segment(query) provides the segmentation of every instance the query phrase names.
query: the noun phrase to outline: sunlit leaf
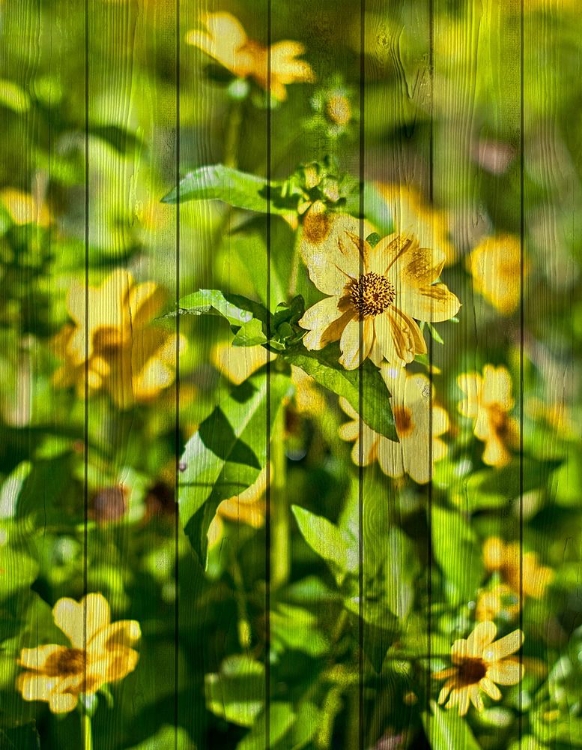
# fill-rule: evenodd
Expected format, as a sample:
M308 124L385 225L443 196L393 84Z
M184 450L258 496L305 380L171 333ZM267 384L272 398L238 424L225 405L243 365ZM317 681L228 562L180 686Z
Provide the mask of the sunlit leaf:
M203 166L189 173L180 181L179 185L170 191L162 200L166 203L181 203L193 200L210 199L215 199L223 201L234 207L262 213L281 214L289 214L289 209L275 206L272 200L267 199L268 183L265 179L219 164L210 166Z
M432 750L451 750L455 748L466 750L480 750L480 746L473 735L466 720L453 709L449 710L441 709L435 702L431 702L431 713L422 713L422 719Z
M394 441L398 440L390 402L390 394L377 368L367 359L358 370L347 370L339 364L339 350L337 344L333 344L320 351L308 351L303 346L286 351L283 357L291 364L299 367L321 385L347 400L353 408L361 414L362 419L373 431Z
M218 673L210 673L205 675L205 692L207 708L216 715L240 726L251 727L262 711L265 699L265 688L264 665L246 656L238 655L233 655L224 660Z
M220 502L239 494L253 484L266 462L268 437L283 399L290 389L290 382L287 376L277 373L260 373L235 388L202 423L198 430L188 442L182 457L178 493L181 522L201 563L205 566L208 529Z

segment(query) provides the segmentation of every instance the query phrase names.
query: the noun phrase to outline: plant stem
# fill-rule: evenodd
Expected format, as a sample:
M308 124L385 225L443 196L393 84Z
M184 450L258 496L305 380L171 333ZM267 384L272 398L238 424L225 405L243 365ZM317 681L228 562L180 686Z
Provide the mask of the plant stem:
M288 581L290 569L290 513L286 488L285 416L285 409L281 407L275 419L273 432L271 456L272 460L271 499L270 505L271 543L270 559L271 563L271 588L275 590L285 585Z
M238 615L238 635L241 648L247 650L251 644L251 629L246 604L244 583L241 569L236 556L236 551L232 553L232 574L235 587L235 593Z
M224 157L223 157L225 166L235 169L238 167L238 154L240 138L240 134L243 118L243 100L233 100L231 107L225 136Z
M93 746L92 740L92 736L91 717L86 709L85 709L82 715L82 723L83 745L83 750L92 750Z
M288 297L289 299L293 298L296 294L300 262L300 248L303 231L302 225L299 224L296 231L292 258L292 265L289 279L288 292Z

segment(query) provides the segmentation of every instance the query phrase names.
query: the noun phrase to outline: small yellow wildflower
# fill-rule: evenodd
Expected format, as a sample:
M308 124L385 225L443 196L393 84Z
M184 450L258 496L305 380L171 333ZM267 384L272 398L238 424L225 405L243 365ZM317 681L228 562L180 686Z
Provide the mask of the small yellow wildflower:
M53 340L56 354L66 362L54 373L53 382L58 387L76 386L80 398L84 395L86 381L90 393L102 390L108 391L115 404L123 409L138 403L150 401L174 381L177 349L183 350L186 344L185 336L178 337L166 329L148 325L163 305L164 293L154 282L135 284L131 274L118 268L98 287L86 287L81 284L74 285L68 294L67 305L73 324L67 324Z
M454 666L432 674L435 679L446 680L438 699L440 705L447 703L447 709L457 705L459 715L465 716L471 702L479 712L485 708L479 691L485 692L492 700L500 700L502 695L497 685L514 685L521 681L524 669L517 659L509 657L521 647L524 637L522 631L517 630L493 643L498 630L493 622L485 621L478 624L468 638L455 641L451 649L451 659Z
M438 253L442 254L445 265L451 265L456 259L457 253L450 239L450 224L449 217L445 211L435 209L425 203L418 189L400 184L376 183L375 187L386 202L389 213L393 220L395 229L398 233L410 233L417 237L419 244L432 247Z
M71 647L52 644L22 649L18 664L28 670L17 677L16 687L26 701L47 701L52 713L65 713L71 711L77 706L79 695L93 694L106 684L120 680L135 669L140 655L131 647L141 636L140 627L137 621L126 620L110 623L110 606L101 594L88 594L78 603L68 598L59 599L53 609L54 621L70 640Z
M353 420L341 426L339 434L342 439L355 442L352 451L352 459L357 465L368 466L376 460L384 473L394 478L400 478L407 474L417 483L422 484L429 482L432 472L432 463L446 456L447 446L440 438L449 428L449 420L446 411L433 403L430 382L424 374L408 375L401 371L395 371L383 366L382 373L392 397L392 407L396 429L400 442L395 442L378 434L361 421L357 413L344 398L340 399L340 406Z
M475 613L475 619L479 622L496 619L498 617L502 617L508 621L512 620L516 617L520 610L519 596L506 584L499 584L488 590L481 592L478 598Z
M280 41L268 48L249 38L239 21L232 14L225 12L204 14L201 20L207 31L193 30L186 35L187 43L197 47L239 78L251 78L265 90L269 89L272 96L278 101L284 101L287 97L285 86L293 83L312 82L316 79L312 68L306 61L296 59L306 51L301 43L294 41Z
M467 259L467 267L472 276L475 289L502 315L510 315L517 309L521 296L521 282L522 250L519 238L509 235L485 238L471 253ZM525 262L523 273L527 273L528 266Z
M443 283L435 283L443 267L444 260L441 254L427 248L421 248L415 237L393 234L384 238L374 247L352 231L346 230L337 222L330 228L321 223L321 236L316 243L313 236L305 236L301 247L311 280L320 291L329 296L307 310L298 324L309 331L303 340L307 349L320 350L329 343L339 340L342 354L339 362L348 370L356 369L368 356L379 367L384 360L403 366L427 351L425 340L415 319L423 321L444 321L454 316L460 307L459 301Z
M498 367L488 364L483 368L483 375L472 373L460 375L457 382L466 397L459 405L460 414L475 420L474 433L477 438L485 443L483 462L491 466L500 467L505 466L512 458L507 446L515 442L517 433L517 423L509 414L514 405L511 378L506 368L502 366Z
M51 216L48 207L44 204L39 204L36 198L30 194L16 188L8 187L0 191L0 201L4 206L15 225L23 226L29 224L35 224L41 227L48 227L51 222Z
M543 599L547 587L552 581L554 577L554 572L551 568L538 564L538 555L534 552L522 552L519 542L504 543L499 537L490 537L485 542L483 548L483 558L486 569L490 572L499 572L503 581L517 594L521 592L526 596L537 599Z

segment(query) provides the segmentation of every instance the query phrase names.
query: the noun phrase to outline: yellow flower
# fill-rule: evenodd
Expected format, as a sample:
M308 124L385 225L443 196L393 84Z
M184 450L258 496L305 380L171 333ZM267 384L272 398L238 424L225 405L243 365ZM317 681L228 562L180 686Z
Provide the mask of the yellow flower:
M309 63L296 59L306 51L301 43L293 41L280 41L267 48L255 41L248 38L244 29L238 20L228 12L206 13L201 20L207 31L193 30L186 35L186 42L197 47L214 59L238 78L252 78L265 90L270 89L271 94L277 101L284 101L287 95L285 86L293 83L312 82L316 79Z
M39 204L36 198L31 195L16 188L8 187L0 191L0 200L9 214L14 224L21 226L33 223L42 227L48 227L51 222L51 216L48 207L44 204Z
M54 373L53 382L58 388L76 385L80 398L84 395L86 380L90 393L106 389L116 405L124 409L138 403L150 401L174 381L177 350L183 350L186 343L185 336L178 337L166 329L148 325L162 307L164 299L163 291L153 282L135 284L131 274L118 268L98 288L76 284L71 288L67 302L68 312L75 323L66 325L53 340L56 354L66 362Z
M424 374L408 375L401 371L394 371L384 366L381 372L392 395L392 406L399 443L390 440L378 434L361 421L357 413L344 398L340 399L341 408L354 420L340 427L339 434L342 439L355 442L352 451L352 460L358 465L367 466L376 460L384 473L394 478L399 478L407 474L417 483L422 484L429 482L432 472L431 462L440 460L446 455L447 446L439 437L448 430L449 422L446 411L433 403L430 382Z
M47 701L52 713L64 713L72 711L77 705L79 696L83 694L94 694L104 685L122 679L135 669L139 656L131 647L141 636L139 622L127 620L110 623L110 610L108 602L101 594L89 594L78 603L68 598L61 598L53 608L54 621L70 640L70 647L52 644L22 649L18 664L28 670L17 677L16 687L26 701Z
M410 233L417 237L419 244L431 246L437 252L443 254L445 265L451 265L456 259L457 253L449 238L450 231L449 224L449 218L446 212L435 209L425 204L420 193L417 189L405 185L376 183L375 187L384 199L394 223L395 230L400 233Z
M513 590L507 584L499 584L489 590L481 592L478 598L475 613L475 619L479 622L496 619L501 616L510 621L516 617L520 610L519 598Z
M502 315L509 315L517 309L521 298L521 275L522 255L521 244L519 238L509 235L485 238L471 253L467 259L467 267L472 276L475 289ZM523 273L527 273L528 267L525 263Z
M517 423L508 414L514 406L511 378L506 368L502 366L498 367L488 364L483 368L483 375L472 373L460 375L457 382L466 397L459 405L460 414L475 420L474 433L477 438L485 443L483 462L491 466L503 467L512 459L507 445L515 442L517 431Z
M241 523L256 529L260 528L264 525L266 513L266 505L264 497L267 486L267 471L263 469L254 483L238 495L222 501L217 508L217 512L211 523L207 533L209 546L214 546L221 540L224 530L224 520L236 523Z
M554 577L554 571L550 568L538 564L538 555L534 552L527 552L523 553L519 542L505 543L498 537L490 537L484 542L483 553L484 563L487 570L492 573L499 572L503 581L517 594L521 592L525 595L539 600L544 597L546 588L552 581Z
M415 237L393 234L384 238L374 247L350 230L341 229L345 219L335 221L331 228L321 225L323 239L313 243L314 236L305 236L301 248L311 279L317 288L328 296L306 311L298 325L309 330L303 341L307 349L318 350L339 339L342 355L339 362L348 370L356 369L368 356L378 367L384 360L401 366L413 361L416 355L426 353L427 347L416 320L439 322L453 317L461 305L444 283L435 283L443 267L444 259L440 253L420 246Z
M493 643L497 632L495 624L489 620L478 624L468 638L455 641L451 649L451 659L454 666L440 671L433 675L434 679L446 680L438 699L439 704L444 704L448 698L447 708L458 706L459 715L465 716L471 702L479 712L485 708L479 691L485 692L492 700L500 700L502 695L497 685L515 685L523 678L523 667L516 658L507 658L521 647L524 637L522 631L517 630Z

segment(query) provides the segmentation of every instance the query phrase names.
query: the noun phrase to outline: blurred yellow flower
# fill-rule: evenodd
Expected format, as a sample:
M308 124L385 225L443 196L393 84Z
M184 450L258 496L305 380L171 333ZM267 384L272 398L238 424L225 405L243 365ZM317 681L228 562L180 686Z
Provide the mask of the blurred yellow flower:
M416 235L420 245L432 247L436 252L442 254L445 265L451 265L456 259L457 253L449 238L450 230L449 217L445 211L434 209L423 201L420 191L415 188L401 184L381 183L375 183L376 188L385 201L394 224L395 232Z
M515 442L517 433L517 423L509 414L514 405L511 378L506 368L502 366L498 367L488 364L483 369L483 375L476 373L461 374L456 382L467 397L459 404L459 410L462 415L475 420L474 433L477 438L485 443L483 462L491 466L503 467L512 459L508 446Z
M106 684L120 680L135 669L140 655L131 647L141 636L140 627L138 621L126 620L111 623L109 603L101 594L89 594L78 603L68 598L59 599L53 609L54 621L70 640L71 647L52 644L22 649L18 664L28 670L17 677L16 687L26 701L47 701L52 713L65 713L71 711L77 706L79 695L93 694Z
M262 367L269 361L276 359L276 354L270 352L260 345L247 347L234 347L229 341L223 341L213 346L210 356L212 364L227 378L236 385L240 384Z
M13 187L8 187L0 191L0 201L4 206L14 224L21 226L32 223L42 227L48 227L51 222L51 216L48 207L44 204L39 204L37 199L30 194Z
M293 41L280 41L267 48L255 41L248 38L244 29L238 20L228 12L206 13L200 19L207 30L190 30L186 36L186 42L200 49L236 76L240 78L252 78L265 90L269 89L272 96L279 101L287 99L286 86L293 83L313 82L315 78L312 68L306 61L296 59L306 51L301 43Z
M499 537L490 537L485 542L483 548L483 558L486 569L490 572L499 572L503 581L518 595L521 589L523 595L538 599L543 599L547 587L554 578L554 572L551 568L538 564L538 555L534 552L522 552L519 542L504 543Z
M492 700L500 700L502 695L497 685L515 685L522 679L524 670L518 659L509 656L521 648L524 637L522 631L517 630L493 643L498 630L492 621L478 623L468 638L455 641L451 649L451 659L454 666L432 674L435 679L446 680L438 699L440 705L447 703L447 709L457 705L459 715L464 716L468 711L471 702L478 711L483 711L484 707L480 691L484 691Z
M351 230L342 230L342 224L337 220L331 228L322 225L321 237L305 236L301 248L312 281L318 289L329 296L307 310L298 324L309 331L303 340L307 349L318 350L339 339L342 355L339 362L348 370L356 369L368 356L378 367L384 360L403 366L428 349L416 320L439 322L453 317L461 305L444 283L435 283L443 267L444 259L440 253L420 247L416 237L393 234L384 238L374 247Z
M501 617L508 621L512 620L516 617L520 610L520 604L518 595L506 584L499 584L489 590L483 591L479 594L475 611L475 619L479 622L496 619L497 617Z
M174 382L177 351L185 349L186 339L182 336L178 337L166 329L148 325L163 305L164 293L154 282L135 284L131 273L117 268L98 288L75 283L70 290L67 301L68 312L75 323L65 325L53 340L55 353L66 362L54 373L53 380L56 387L76 386L80 398L84 395L86 381L90 393L106 389L116 405L124 410L135 404L149 401Z
M424 484L430 480L432 472L432 463L446 456L447 446L440 438L449 428L449 419L445 410L433 402L430 382L424 374L408 375L401 371L392 370L384 365L382 373L390 393L396 429L400 442L395 442L378 434L361 421L357 413L344 398L340 399L340 406L353 420L341 426L339 436L346 441L353 441L352 458L355 464L365 466L377 461L382 471L393 478L400 478L407 474L417 483Z
M517 309L521 296L521 278L522 250L519 238L509 235L501 235L496 237L489 237L480 242L467 258L467 267L472 276L475 289L502 315L509 315ZM528 264L524 260L524 274L528 273Z
M267 471L263 468L254 484L238 495L223 501L219 504L216 514L211 523L207 534L209 546L214 546L220 542L224 532L224 520L249 526L256 529L260 528L264 525L266 514L266 505L264 498L267 487Z

